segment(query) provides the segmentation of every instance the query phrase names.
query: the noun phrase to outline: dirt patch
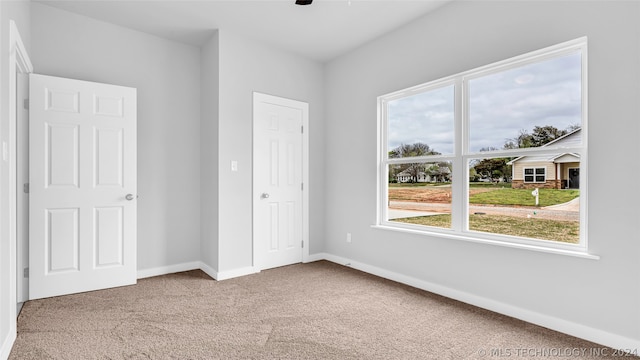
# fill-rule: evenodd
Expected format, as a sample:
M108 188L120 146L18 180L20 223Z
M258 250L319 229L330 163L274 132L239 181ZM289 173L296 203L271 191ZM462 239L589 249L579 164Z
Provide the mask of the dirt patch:
M451 203L451 187L416 187L414 188L389 188L389 200L396 201L428 202L431 203ZM494 189L475 188L470 189L469 196L479 193L491 191Z

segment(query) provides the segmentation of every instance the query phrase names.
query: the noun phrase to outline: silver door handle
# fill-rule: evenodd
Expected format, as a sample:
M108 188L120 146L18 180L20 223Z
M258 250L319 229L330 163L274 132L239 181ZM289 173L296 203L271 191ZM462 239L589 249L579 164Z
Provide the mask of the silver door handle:
M130 201L134 199L134 195L132 194L127 194L125 197L126 200Z
M262 193L261 196L262 199L265 199L269 198L269 194L267 193Z

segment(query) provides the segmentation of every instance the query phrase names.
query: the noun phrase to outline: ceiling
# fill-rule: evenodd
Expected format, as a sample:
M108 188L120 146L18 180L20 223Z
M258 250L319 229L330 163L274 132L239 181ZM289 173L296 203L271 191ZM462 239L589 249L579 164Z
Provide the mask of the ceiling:
M216 29L228 30L269 44L286 51L290 51L320 62L325 62L364 44L433 10L451 0L318 0L307 6L294 5L295 0L166 0L162 1L146 0L92 0L86 1L34 0L40 3L169 39L199 46L203 44Z

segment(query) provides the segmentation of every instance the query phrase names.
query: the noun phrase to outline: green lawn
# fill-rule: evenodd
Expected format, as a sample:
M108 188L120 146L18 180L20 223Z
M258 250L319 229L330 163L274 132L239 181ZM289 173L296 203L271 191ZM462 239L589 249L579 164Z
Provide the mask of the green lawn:
M469 182L469 188L485 188L490 189L507 188L511 188L511 183L505 182L496 183L490 182ZM426 182L421 182L417 183L389 183L389 187L418 187L431 186L450 185L452 182L440 182L436 183Z
M440 182L436 183L426 182L420 182L416 183L390 183L387 185L391 188L397 188L418 187L429 187L446 185L450 185L452 183L448 182Z
M535 206L535 197L531 194L533 190L529 189L522 189L500 188L493 191L488 191L474 194L470 196L469 201L472 204L503 205ZM565 203L579 197L579 190L542 189L539 189L539 206L547 206Z
M469 226L470 230L500 234L571 243L579 243L579 223L570 221L561 221L531 218L533 219L507 216L489 215L470 215L469 220ZM451 215L448 214L398 219L392 221L445 228L450 228L451 219Z
M488 189L511 188L511 183L505 182L496 183L488 182L469 182L469 187L472 188L486 188Z
M469 203L474 204L513 206L535 206L535 197L531 195L533 189L515 189L487 184L489 185L475 185L470 188L469 193ZM443 194L451 194L451 188L446 186L442 187L438 187L431 183L405 183L401 184L389 184L389 199L397 201L434 202L443 202L443 198L446 202L450 202L450 197L443 197ZM579 197L579 190L543 189L539 189L539 205L541 207L565 203Z

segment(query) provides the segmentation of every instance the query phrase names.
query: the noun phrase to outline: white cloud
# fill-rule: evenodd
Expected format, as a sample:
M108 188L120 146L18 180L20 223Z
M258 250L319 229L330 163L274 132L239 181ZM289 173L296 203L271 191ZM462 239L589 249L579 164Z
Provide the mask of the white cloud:
M515 137L523 130L530 131L536 126L552 125L561 130L581 122L581 59L579 54L573 54L477 78L470 81L470 151L476 151L484 147L492 147L501 148L507 140ZM403 143L423 142L442 153L453 153L454 130L453 125L453 86L442 88L392 101L389 105L389 150Z
M389 140L388 149L390 150L402 144L410 144L420 142L427 144L436 151L443 153L453 153L454 126L453 85L427 92L396 100L390 102L388 107L389 119L388 130Z
M581 81L580 56L575 54L525 66L472 80L470 84L470 151L476 151L483 147L502 147L506 139L516 137L522 129L530 132L536 126L552 125L559 129L564 129L581 121Z

